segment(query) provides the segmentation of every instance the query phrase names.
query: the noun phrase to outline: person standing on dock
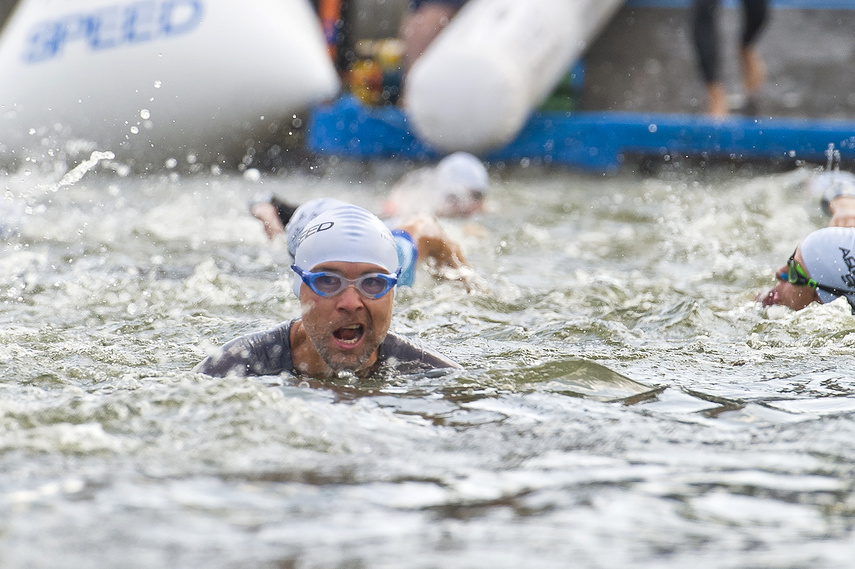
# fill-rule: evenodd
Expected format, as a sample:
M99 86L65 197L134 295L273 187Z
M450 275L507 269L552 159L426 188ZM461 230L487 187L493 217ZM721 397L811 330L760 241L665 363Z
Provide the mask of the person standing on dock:
M721 78L721 68L717 16L719 0L694 0L693 15L693 34L700 70L707 90L707 113L715 117L723 117L729 114L730 110L727 99L727 93ZM744 19L744 24L740 41L740 65L745 94L745 103L742 111L748 114L755 114L757 109L757 100L761 88L765 80L765 64L755 45L766 21L768 13L767 0L742 0Z
M405 74L418 57L426 50L429 45L448 24L454 16L467 0L410 0L409 9L402 19L399 32L399 37L403 44L403 54L402 69Z

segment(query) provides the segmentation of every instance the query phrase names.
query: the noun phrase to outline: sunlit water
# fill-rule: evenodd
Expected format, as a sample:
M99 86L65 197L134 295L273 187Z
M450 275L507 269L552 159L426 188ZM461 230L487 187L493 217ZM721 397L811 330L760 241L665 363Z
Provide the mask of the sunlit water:
M491 212L472 219L445 221L487 286L469 295L459 283L437 283L422 271L415 288L398 292L393 329L433 346L465 366L453 374L299 383L290 378L212 379L189 372L214 347L240 334L267 327L296 315L299 303L290 294L285 243L268 243L246 206L256 193L268 190L295 201L331 195L375 209L406 164L337 164L253 177L232 173L160 173L137 177L101 165L73 184L56 187L65 170L45 166L0 174L5 222L0 264L0 566L4 568L376 568L852 567L855 544L855 389L852 370L855 320L844 302L802 310L763 309L752 301L803 236L824 224L816 199L800 189L809 169L780 174L673 169L648 177L629 172L607 177L532 168L492 168Z

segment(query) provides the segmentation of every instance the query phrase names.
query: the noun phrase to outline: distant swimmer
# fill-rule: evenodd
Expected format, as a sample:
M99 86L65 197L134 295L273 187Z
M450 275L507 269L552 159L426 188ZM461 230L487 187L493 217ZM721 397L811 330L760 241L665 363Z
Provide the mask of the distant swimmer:
M840 170L840 152L830 145L827 152L828 158L828 164L825 170L809 179L807 183L807 189L815 196L820 196L822 211L831 218L828 226L845 227L855 227L855 174L847 171Z
M428 213L440 217L460 218L483 212L486 204L486 197L490 188L489 175L483 163L474 155L464 152L456 152L441 159L435 167L420 168L404 176L395 184L383 206L383 217L405 216L420 213Z
M828 303L840 297L846 298L855 315L855 228L845 227L827 227L812 232L800 243L785 264L778 269L775 274L778 283L769 291L760 295L755 299L765 306L780 305L786 306L794 310L801 310L813 302Z
M283 323L271 329L239 337L227 343L196 366L193 371L217 377L274 375L289 373L295 376L334 377L343 372L368 377L384 369L410 373L433 369L460 367L457 363L389 331L394 303L394 290L401 272L392 231L376 216L357 206L346 204L324 211L312 219L295 240L293 292L301 300L302 316Z

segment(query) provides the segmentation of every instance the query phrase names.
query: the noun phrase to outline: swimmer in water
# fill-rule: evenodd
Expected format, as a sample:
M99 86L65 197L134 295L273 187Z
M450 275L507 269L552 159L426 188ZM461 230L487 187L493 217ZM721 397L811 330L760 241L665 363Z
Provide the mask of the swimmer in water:
M484 288L476 274L466 260L459 244L448 236L434 216L426 214L416 214L403 219L388 221L398 250L402 273L398 281L399 286L412 286L415 280L416 264L421 261L434 277L462 281L468 290ZM322 198L311 200L298 207L285 203L274 195L255 202L250 207L251 213L264 224L265 233L271 240L282 234L286 234L289 254L294 258L298 236L312 219L327 209L348 204L333 198Z
M820 196L821 206L824 213L830 217L829 227L855 227L855 174L847 171L840 170L840 152L830 145L827 151L828 161L827 167L823 171L809 179L807 183L807 188L813 195Z
M384 203L382 217L392 218L422 213L427 213L440 217L460 218L483 212L485 208L486 196L490 188L489 176L482 162L474 155L464 152L455 152L439 161L435 167L420 168L406 175L393 187L388 198Z
M465 217L484 211L486 195L490 186L487 170L479 159L469 153L457 152L442 159L435 167L418 169L405 176L395 185L383 206L383 214L398 243L404 270L399 285L411 286L415 276L415 262L421 262L435 277L462 281L469 291L485 288L464 257L460 245L448 236L435 217ZM330 204L344 202L328 199L315 200L302 206L291 205L271 194L251 203L251 214L262 222L267 236L272 240L284 233L289 234L289 252L293 255L293 249L290 245L293 231L306 221L301 219L310 213L312 218ZM293 218L303 220L289 228ZM469 227L467 232L482 233L478 229Z
M755 299L765 306L780 305L786 306L794 310L801 310L813 302L828 303L840 297L845 297L855 313L855 228L847 227L827 227L812 232L798 245L786 264L782 265L775 273L778 283L769 291L760 295Z
M383 203L381 217L391 220L388 224L393 224L399 219L406 219L417 215L424 216L459 218L467 217L485 210L486 196L490 188L489 176L482 162L473 155L465 152L457 152L443 158L435 167L424 167L411 172L401 178L392 189L388 197ZM255 201L251 206L251 213L264 223L265 232L270 240L285 231L285 227L298 206L285 203L275 196L269 195Z
M855 175L839 169L840 154L830 146L828 152L829 161L826 169L809 180L806 187L815 195L819 195L822 209L830 218L829 227L812 232L796 249L787 262L776 271L777 284L770 290L757 296L755 300L761 302L764 306L783 305L795 310L800 310L813 302L828 303L841 296L846 297L855 310L855 262L852 255L855 245Z
M311 219L294 239L293 290L302 305L302 316L283 323L271 329L239 337L227 343L196 366L193 371L217 377L278 375L282 373L319 378L334 377L343 372L349 372L361 378L368 377L382 369L392 369L406 373L443 368L460 368L458 364L389 331L393 308L395 287L401 272L397 248L391 231L379 218L357 206L346 204L323 211Z

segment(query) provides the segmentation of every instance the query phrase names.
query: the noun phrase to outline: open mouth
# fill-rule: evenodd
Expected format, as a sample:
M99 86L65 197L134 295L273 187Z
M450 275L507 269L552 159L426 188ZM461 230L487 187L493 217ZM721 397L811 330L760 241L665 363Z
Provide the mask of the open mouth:
M763 306L771 306L779 304L778 295L777 290L773 288L766 293L759 295L756 300L762 302Z
M353 324L336 329L333 333L334 338L342 344L345 345L356 345L364 335L364 326L361 324Z

